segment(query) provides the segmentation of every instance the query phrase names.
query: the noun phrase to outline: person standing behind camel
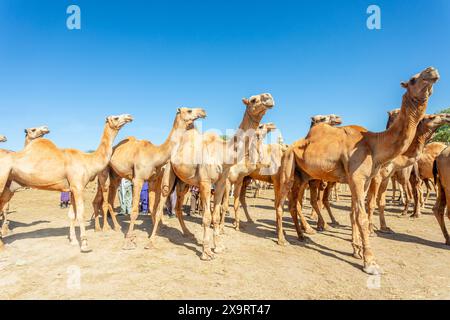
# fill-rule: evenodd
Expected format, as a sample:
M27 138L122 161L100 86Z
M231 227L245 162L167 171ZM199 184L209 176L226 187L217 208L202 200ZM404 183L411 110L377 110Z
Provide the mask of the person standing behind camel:
M118 192L119 194L120 209L121 208L119 215L131 214L132 204L132 183L130 180L126 179L123 178L121 181Z
M144 214L148 214L149 210L149 186L147 180L143 185L140 196L139 207L139 212Z
M70 202L70 192L68 191L63 191L62 193L61 191L60 202L60 208L67 208L69 206Z

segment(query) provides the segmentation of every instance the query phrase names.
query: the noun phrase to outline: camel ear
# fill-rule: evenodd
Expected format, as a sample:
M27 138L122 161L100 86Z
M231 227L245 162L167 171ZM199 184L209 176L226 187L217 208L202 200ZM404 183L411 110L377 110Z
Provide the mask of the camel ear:
M27 134L28 134L28 130L26 129L24 129L24 133Z
M247 98L243 98L242 101L244 104L248 106L249 104L249 100Z
M176 114L179 114L181 112L181 108L177 108L177 110Z
M401 82L401 86L404 88L408 88L408 82Z

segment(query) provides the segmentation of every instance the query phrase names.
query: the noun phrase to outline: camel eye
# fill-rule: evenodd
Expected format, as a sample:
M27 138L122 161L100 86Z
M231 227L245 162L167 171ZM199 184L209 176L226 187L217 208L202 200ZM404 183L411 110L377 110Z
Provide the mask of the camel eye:
M120 119L118 117L114 117L114 120L118 121L116 120Z
M411 86L412 85L415 85L416 81L416 78L412 78L410 81Z

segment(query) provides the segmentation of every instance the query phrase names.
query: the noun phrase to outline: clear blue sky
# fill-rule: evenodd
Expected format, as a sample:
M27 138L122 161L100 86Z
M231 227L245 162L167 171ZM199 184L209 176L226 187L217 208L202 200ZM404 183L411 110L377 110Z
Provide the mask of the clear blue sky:
M311 115L333 113L341 115L345 124L360 124L374 131L384 130L388 110L399 106L403 92L399 83L427 66L436 66L442 75L429 105L429 111L434 112L450 105L450 0L389 0L297 1L187 0L182 1L0 0L0 133L10 138L3 148L20 149L23 143L23 128L45 124L52 130L49 137L61 147L72 147L88 150L97 147L105 116L112 114L132 113L136 120L122 129L119 138L132 135L159 143L163 141L172 124L176 108L180 106L201 106L207 110L208 118L203 121L203 128L236 128L243 114L242 97L264 92L272 92L277 106L266 115L265 120L275 122L288 143L306 135ZM379 4L382 15L382 31L373 31L366 29L366 10L369 4ZM81 7L82 30L71 31L66 28L66 9L72 3Z

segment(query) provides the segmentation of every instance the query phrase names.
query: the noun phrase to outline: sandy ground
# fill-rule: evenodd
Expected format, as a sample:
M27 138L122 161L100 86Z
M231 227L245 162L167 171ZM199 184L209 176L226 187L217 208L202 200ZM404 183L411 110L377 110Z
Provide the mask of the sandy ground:
M372 238L372 243L378 262L384 269L384 275L369 277L361 271L361 261L351 257L349 218L349 195L342 195L340 203L333 203L334 212L343 226L309 236L306 242L298 242L289 213L285 214L284 224L290 245L282 248L276 244L273 202L273 190L265 190L258 199L249 198L250 211L255 220L254 224L243 222L244 231L236 232L231 227L231 219L227 219L226 233L222 238L228 249L211 262L200 261L201 220L199 216L186 217L188 228L195 233L196 240L183 238L177 219L166 219L167 225L161 229L156 248L151 250L144 249L152 223L148 216L140 216L137 228L138 249L131 251L122 251L123 233L128 226L129 217L121 217L122 232L95 232L91 223L87 234L93 252L86 254L69 245L67 209L58 209L59 194L54 192L27 190L16 194L11 203L11 234L4 238L5 250L0 253L0 298L5 299L298 299L450 299L450 247L444 246L442 234L430 210L435 198L431 198L422 218L415 220L399 216L399 207L387 207L387 222L396 233ZM90 203L93 196L93 187L86 191L86 203L88 215L92 212ZM311 210L306 206L306 214Z

